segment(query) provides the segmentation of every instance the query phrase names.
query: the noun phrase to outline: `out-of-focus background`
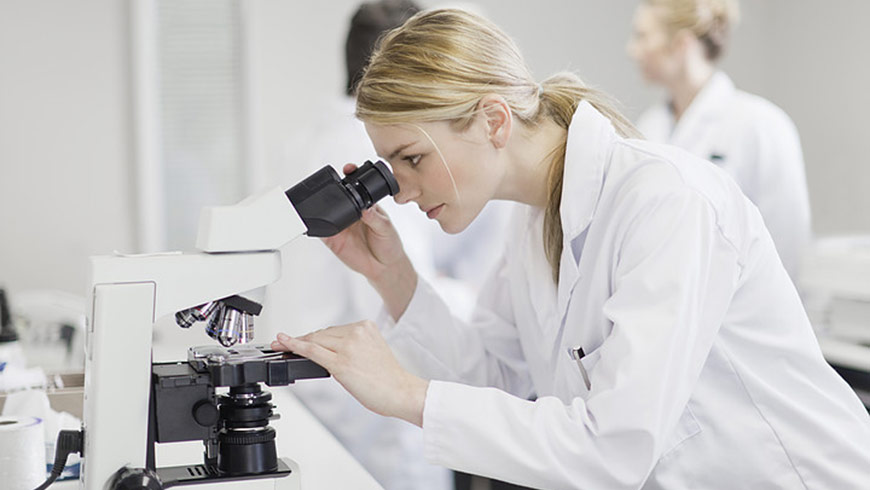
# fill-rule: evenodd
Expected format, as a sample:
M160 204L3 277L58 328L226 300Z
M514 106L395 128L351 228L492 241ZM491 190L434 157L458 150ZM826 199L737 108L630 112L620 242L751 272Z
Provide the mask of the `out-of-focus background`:
M88 254L191 248L201 205L231 203L266 185L282 167L293 164L287 142L317 117L322 104L344 90L343 54L347 21L359 2L347 0L161 0L115 1L0 0L0 239L0 281L9 289L54 288L82 294L85 285ZM870 16L870 4L861 0L767 0L742 2L742 18L722 65L739 87L770 99L791 115L802 137L815 234L870 233L870 167L866 150L866 115L870 110L870 65L863 60L870 38L865 25ZM577 71L588 82L616 96L633 119L661 95L646 86L625 51L636 1L543 0L536 2L501 2L492 0L460 4L478 8L515 38L537 78L565 68ZM423 1L425 7L439 6L441 2Z
M0 0L0 288L9 304L2 325L15 324L26 348L20 365L36 366L48 373L78 371L78 411L81 407L82 336L90 255L193 249L201 207L231 204L269 186L289 187L325 163L340 167L345 161L312 161L328 155L357 154L359 140L329 139L346 131L359 135L358 127L343 120L330 129L330 117L349 114L351 101L345 97L345 39L359 0ZM870 104L870 29L870 3L865 0L743 0L740 19L720 65L740 89L764 97L783 109L796 125L802 142L815 242L807 251L799 288L827 357L870 405L870 166L866 145ZM538 81L562 69L574 71L591 85L614 96L632 121L667 94L646 84L626 49L638 0L441 1L418 0L420 7L460 6L487 16L515 39ZM339 314L377 309L363 279L334 275L339 292L330 284L338 262L315 240L282 247L285 263L283 284L271 289L259 342L268 341L277 329L296 328L295 333L350 319ZM497 254L500 226L506 213L489 207L493 214L472 234L456 240L429 237L430 227L409 232L433 268L420 274L431 278L454 305L468 312L483 269ZM377 481L389 488L422 488L414 480L393 484L406 476L388 474L400 452L370 454L368 445L356 446L327 420L348 420L343 392L336 385L333 392L294 391ZM357 441L371 442L370 433L397 435L377 441L378 447L405 450L419 448L419 433L392 426L356 406ZM200 331L180 330L164 317L155 328L169 357L182 355L190 342L212 342ZM332 294L348 297L333 313L311 304L306 297L333 298ZM438 469L439 487L450 486L453 477Z

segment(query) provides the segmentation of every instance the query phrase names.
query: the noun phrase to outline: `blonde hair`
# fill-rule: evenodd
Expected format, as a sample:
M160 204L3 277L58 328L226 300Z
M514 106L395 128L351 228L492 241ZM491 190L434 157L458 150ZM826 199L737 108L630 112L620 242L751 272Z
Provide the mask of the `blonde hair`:
M728 42L731 27L739 22L739 7L736 0L644 0L645 4L656 9L658 15L669 34L672 35L682 30L687 30L693 33L703 44L708 60L715 61L720 58Z
M418 13L402 26L388 33L375 51L357 90L357 115L362 121L385 124L449 121L459 130L467 128L477 114L478 104L484 96L492 94L501 96L521 123L533 127L547 118L567 130L579 102L587 101L609 119L620 134L627 137L636 137L638 133L627 119L618 112L606 95L588 87L574 74L565 72L554 75L539 84L535 81L514 42L494 24L477 15L459 9L443 9ZM543 240L548 261L557 280L563 240L560 212L566 141L554 150L548 174L548 199L545 215Z

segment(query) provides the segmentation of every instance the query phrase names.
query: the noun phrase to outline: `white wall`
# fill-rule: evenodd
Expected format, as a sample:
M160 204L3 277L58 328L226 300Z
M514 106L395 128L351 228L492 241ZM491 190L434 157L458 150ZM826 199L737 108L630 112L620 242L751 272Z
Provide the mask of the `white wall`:
M132 153L127 20L128 0L0 0L0 283L16 288L53 287L80 292L85 279L87 254L136 249L131 158ZM864 59L870 43L866 22L870 17L870 3L863 0L743 0L743 20L723 65L741 87L771 99L793 116L804 143L816 232L823 234L870 231L870 166L862 147L870 105L870 65ZM285 143L316 115L321 103L342 93L344 84L343 47L346 25L357 4L356 0L240 0L249 36L244 52L249 54L252 136L251 157L260 160L253 188L267 183L278 167L286 164ZM623 101L627 115L634 117L660 94L644 86L624 49L636 0L540 0L536 2L483 0L473 2L516 39L537 77L570 68ZM445 2L425 0L423 6L438 6Z
M870 154L867 150L870 107L870 2L863 0L834 0L825 2L806 0L766 0L766 24L770 30L765 40L764 58L765 76L764 95L782 107L791 115L801 134L806 161L815 229L817 233L870 232Z
M127 55L127 22L125 2L114 0L63 1L53 0L0 0L0 283L14 290L49 287L85 294L88 255L129 249L133 246L132 199L130 180L130 122Z

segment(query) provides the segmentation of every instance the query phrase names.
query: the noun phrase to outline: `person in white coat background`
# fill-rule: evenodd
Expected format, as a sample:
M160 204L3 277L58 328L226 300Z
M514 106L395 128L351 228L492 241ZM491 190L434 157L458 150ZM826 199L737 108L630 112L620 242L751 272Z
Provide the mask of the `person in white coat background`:
M345 61L347 78L346 93L325 104L319 117L311 122L307 130L294 135L286 145L286 160L273 178L291 185L327 164L338 165L375 159L377 155L361 121L354 117L354 90L378 37L390 29L398 26L420 9L410 0L381 0L361 4L351 18L347 35ZM422 452L422 435L420 429L398 420L381 417L368 411L332 380L318 380L314 382L294 384L292 391L386 490L453 490L452 474L444 468L426 463ZM304 334L313 328L349 322L376 315L381 305L380 298L363 277L347 268L318 240L296 240L283 249L283 272L280 280L267 288L269 308L265 309L257 330L268 338L281 331ZM473 307L475 291L495 259L489 260L485 255L491 248L503 242L506 209L492 206L476 228L446 240L435 223L419 220L414 210L388 201L383 204L405 239L406 251L422 276L433 282L453 308L468 312ZM467 263L470 257L476 257L474 264Z
M676 145L721 167L733 177L746 195L759 209L785 267L794 281L798 279L801 256L811 241L811 213L801 145L796 127L785 112L764 98L738 90L728 75L717 69L717 64L727 46L731 29L738 17L738 6L736 0L643 0L635 12L632 37L627 49L647 82L664 87L668 99L648 109L637 121L637 126L647 139Z
M386 36L372 58L357 91L357 116L363 120L377 152L389 160L400 187L396 202L413 203L450 234L466 229L488 201L502 199L520 202L501 261L484 287L472 322L458 320L426 281L416 273L389 218L376 207L364 213L362 221L325 242L342 261L368 278L385 302L379 319L329 327L297 338L281 334L271 346L306 356L326 367L340 384L372 411L422 426L425 457L434 463L531 487L552 489L759 488L863 489L870 480L870 417L854 393L823 358L795 288L779 259L761 216L727 173L680 149L632 138L637 132L597 91L587 88L575 75L562 73L537 83L511 39L491 22L462 10L446 9L420 13Z

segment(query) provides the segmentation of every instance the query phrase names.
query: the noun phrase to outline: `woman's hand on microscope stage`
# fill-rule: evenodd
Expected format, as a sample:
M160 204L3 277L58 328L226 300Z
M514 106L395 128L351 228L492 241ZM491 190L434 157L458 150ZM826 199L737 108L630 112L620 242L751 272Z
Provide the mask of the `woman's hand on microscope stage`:
M362 219L336 235L322 239L324 243L351 269L364 275L383 298L386 308L393 318L398 320L410 301L416 286L417 276L412 264L404 251L401 240L387 214L376 205L362 213ZM356 166L348 163L343 169L346 174L355 170Z
M363 405L370 410L381 415L396 417L422 427L423 410L429 382L414 375L401 367L375 324L369 320L327 328L296 338L282 334L270 345L274 350L289 351L310 359L324 367L341 385Z

